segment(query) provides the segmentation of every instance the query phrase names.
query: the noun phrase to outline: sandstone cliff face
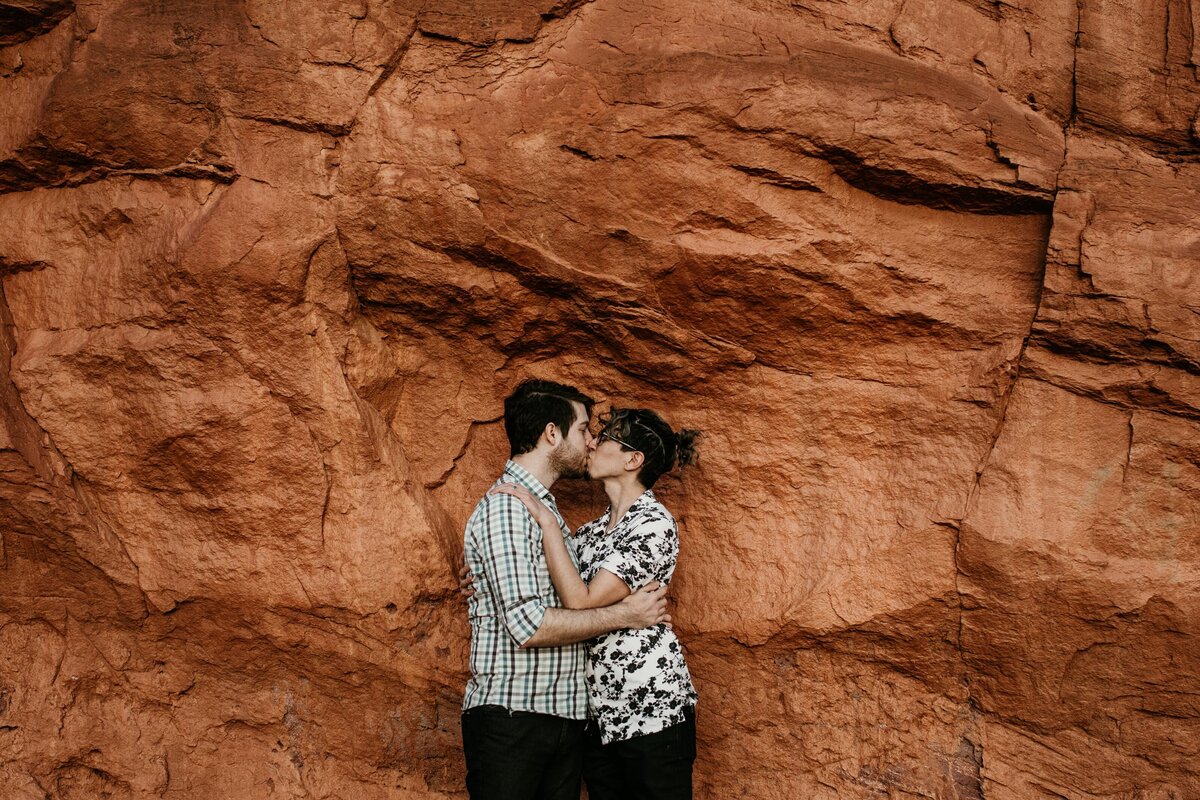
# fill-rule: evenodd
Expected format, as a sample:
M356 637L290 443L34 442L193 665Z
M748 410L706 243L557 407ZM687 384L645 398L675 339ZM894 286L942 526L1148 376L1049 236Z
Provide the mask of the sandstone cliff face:
M1200 796L1200 43L1200 5L1193 0L611 2L607 1L190 2L7 0L0 9L0 797L464 798L458 726L468 632L452 576L465 517L504 459L499 400L528 375L569 380L614 403L650 405L705 433L700 466L660 485L684 533L675 615L701 695L698 797L1184 800ZM562 483L557 491L573 523L601 510L595 489Z

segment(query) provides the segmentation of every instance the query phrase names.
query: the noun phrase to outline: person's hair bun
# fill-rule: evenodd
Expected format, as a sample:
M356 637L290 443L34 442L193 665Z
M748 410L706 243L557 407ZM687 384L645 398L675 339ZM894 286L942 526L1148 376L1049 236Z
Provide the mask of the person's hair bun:
M678 465L683 466L695 464L698 456L696 448L696 441L702 433L700 431L692 429L682 429L676 435L676 446Z

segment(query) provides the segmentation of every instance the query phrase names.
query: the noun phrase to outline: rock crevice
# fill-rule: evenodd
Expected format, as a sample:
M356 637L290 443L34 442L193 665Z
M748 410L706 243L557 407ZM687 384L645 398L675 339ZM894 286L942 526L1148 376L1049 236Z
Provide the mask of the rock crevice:
M1024 799L1040 795L1153 800L1197 795L1200 412L1195 24L1186 4L1051 0L1034 8L986 2L656 4L607 0L210 5L33 0L0 7L0 285L0 796L465 798L458 715L470 631L454 579L464 521L505 460L502 397L523 377L574 382L608 407L644 405L703 433L700 463L654 486L681 525L673 616L702 700L697 797ZM553 489L570 524L604 510L599 487L565 480Z

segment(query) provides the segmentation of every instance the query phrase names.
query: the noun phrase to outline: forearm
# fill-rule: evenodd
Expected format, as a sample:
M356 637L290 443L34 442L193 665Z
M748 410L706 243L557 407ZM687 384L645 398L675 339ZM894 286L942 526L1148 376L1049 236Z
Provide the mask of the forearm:
M543 523L543 548L552 582L564 606L568 609L589 609L608 604L613 601L601 602L596 598L591 597L588 584L583 581L567 550L561 530L555 524L552 528Z
M630 622L621 611L622 604L602 608L575 610L556 608L547 608L542 623L532 637L522 644L521 648L542 647L554 647L581 642L623 628L630 627Z

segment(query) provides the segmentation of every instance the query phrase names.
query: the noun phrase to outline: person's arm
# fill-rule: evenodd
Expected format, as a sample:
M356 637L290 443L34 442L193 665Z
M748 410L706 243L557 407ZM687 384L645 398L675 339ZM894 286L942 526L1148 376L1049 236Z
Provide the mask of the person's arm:
M473 576L464 559L459 562L457 576L460 596L464 599L468 599L475 594L475 589L473 583Z
M665 589L640 592L611 608L574 611L546 607L541 598L534 555L533 520L518 500L502 494L489 496L478 544L484 572L483 584L495 600L507 632L518 647L550 647L578 642L621 628L639 628L670 621L666 612Z
M616 630L649 627L657 624L670 622L665 595L667 587L656 582L646 586L631 594L621 601L603 608L580 610L548 608L538 629L521 647L552 647L584 641Z
M622 579L608 570L602 569L595 575L590 583L583 581L567 549L558 520L552 511L526 488L513 484L502 484L491 491L514 496L525 506L542 530L542 544L551 579L566 609L592 609L606 607L618 602L631 594L631 589Z

